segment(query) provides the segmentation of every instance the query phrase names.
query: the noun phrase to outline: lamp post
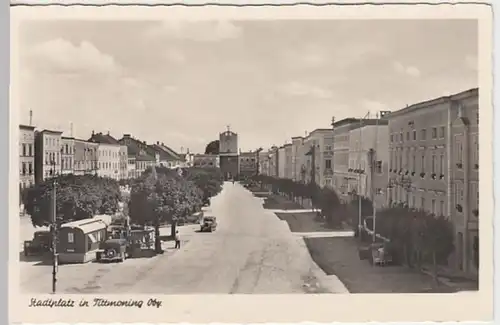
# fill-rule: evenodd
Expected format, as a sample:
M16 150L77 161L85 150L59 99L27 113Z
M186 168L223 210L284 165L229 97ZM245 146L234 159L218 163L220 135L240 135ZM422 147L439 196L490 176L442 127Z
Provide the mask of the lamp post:
M56 198L57 192L57 182L54 178L53 184L52 195L52 200L51 223L52 245L52 293L55 294L56 292L57 276L58 264L57 241L58 224L57 223L57 203Z

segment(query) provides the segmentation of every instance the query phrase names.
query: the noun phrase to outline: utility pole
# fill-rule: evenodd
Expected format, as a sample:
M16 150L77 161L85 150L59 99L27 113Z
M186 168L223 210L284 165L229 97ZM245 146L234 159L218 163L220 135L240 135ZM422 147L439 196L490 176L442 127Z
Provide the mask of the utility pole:
M55 294L56 292L57 275L58 265L57 242L57 232L58 228L57 221L57 201L56 197L57 193L57 181L55 180L53 181L52 200L52 212L51 216L52 238L52 293Z

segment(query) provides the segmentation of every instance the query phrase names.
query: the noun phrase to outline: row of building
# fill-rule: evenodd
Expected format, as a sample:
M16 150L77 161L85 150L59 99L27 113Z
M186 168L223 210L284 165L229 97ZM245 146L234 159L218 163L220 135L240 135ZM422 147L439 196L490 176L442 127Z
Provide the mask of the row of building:
M332 128L315 130L303 137L293 137L289 143L268 150L259 154L260 173L276 177L287 178L300 182L314 182L319 185L333 188L343 200L348 201L356 194L369 198L380 208L402 203L412 208L423 209L431 213L450 217L455 227L455 251L454 262L458 268L467 272L477 273L479 258L478 244L479 194L479 144L478 129L479 123L478 88L408 106L400 110L380 112L375 118L348 118L338 121L332 121Z
M153 144L148 144L133 137L129 134L124 134L121 139L116 139L109 134L97 133L93 132L87 140L63 136L63 132L51 130L37 131L35 126L19 125L19 163L20 189L26 188L58 175L71 174L79 175L90 174L120 180L139 177L149 166L163 166L173 168L186 166L186 154L179 154L163 143L157 142Z

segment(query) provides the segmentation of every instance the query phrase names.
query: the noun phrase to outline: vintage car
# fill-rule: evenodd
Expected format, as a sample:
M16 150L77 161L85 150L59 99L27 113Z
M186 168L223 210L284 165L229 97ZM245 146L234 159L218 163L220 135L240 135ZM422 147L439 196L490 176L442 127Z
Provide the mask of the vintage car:
M203 218L200 227L200 231L203 232L207 231L208 232L212 232L216 230L217 224L216 217L211 216L207 216Z
M100 248L96 253L96 260L99 262L123 262L128 256L128 240L123 238L117 239L109 239L103 242Z
M51 251L51 239L52 239L50 231L46 230L36 231L33 236L33 240L29 241L24 241L24 256L37 255L43 255Z
M146 229L135 230L131 230L129 234L128 241L128 247L127 249L128 257L133 258L147 257L151 257L155 255L155 232L154 228L144 228Z

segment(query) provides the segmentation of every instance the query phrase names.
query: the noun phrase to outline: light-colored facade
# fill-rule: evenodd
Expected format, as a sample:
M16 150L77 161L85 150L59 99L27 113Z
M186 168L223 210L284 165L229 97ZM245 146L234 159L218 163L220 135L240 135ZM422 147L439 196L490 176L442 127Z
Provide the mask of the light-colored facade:
M266 151L261 151L263 152L259 152L259 174L264 175L269 175L269 153Z
M96 174L98 169L98 161L97 156L99 144L79 139L75 139L74 142L75 146L74 163L74 175Z
M286 161L285 148L286 147L282 146L277 149L277 154L278 160L277 158L278 170L277 177L280 178L285 178L286 165Z
M269 159L268 172L268 176L274 177L278 177L278 163L279 158L278 153L278 147L274 146L273 147L269 149L268 154Z
M218 155L206 154L195 154L193 157L193 167L206 168L219 168L219 159Z
M35 132L35 182L38 183L42 182L47 179L61 174L61 154L62 132L49 130L44 130L40 132Z
M75 139L71 137L66 137L62 136L61 139L62 144L61 147L61 168L62 174L73 174L74 172L75 149Z
M35 127L31 126L23 125L19 125L19 183L20 189L31 187L35 182Z
M136 168L136 157L132 155L128 154L127 161L127 172L128 178L136 178L140 176L141 175L137 173Z
M389 157L389 129L387 119L381 119L374 125L364 125L349 132L349 147L350 145L348 171L349 175L348 184L348 193L357 193L364 197L370 198L375 203L377 208L381 208L387 205L386 194L388 183Z
M300 172L302 180L308 183L313 181L312 178L314 174L314 182L321 187L328 186L332 186L333 172L333 152L332 148L333 138L333 129L316 129L303 138L301 139L302 143L296 152L295 160L301 162ZM314 167L314 173L312 170Z
M111 178L116 180L120 180L120 145L104 143L99 143L98 152L98 176L103 177Z
M128 150L127 146L123 145L120 145L119 150L119 179L123 180L129 178L128 173Z
M473 89L461 93L416 104L389 114L390 167L388 199L388 203L404 203L410 207L422 209L434 214L450 217L453 222L455 230L455 245L454 264L463 271L477 273L478 255L474 253L478 245L478 234L477 225L479 216L478 207L479 200L478 167L478 89Z
M115 140L121 145L127 147L127 174L128 178L135 178L139 177L149 168L151 168L159 163L159 156L157 152L151 152L151 148L147 144L145 141L141 141L131 136L131 134L124 134L121 140ZM131 165L135 163L135 166Z
M304 161L305 157L303 151L303 137L292 137L291 151L292 159L292 168L291 166L292 174L292 179L296 182L304 181L305 174L305 168Z
M292 152L292 145L293 144L289 143L284 145L285 155L285 165L284 178L289 179L293 179L292 173L293 175Z

